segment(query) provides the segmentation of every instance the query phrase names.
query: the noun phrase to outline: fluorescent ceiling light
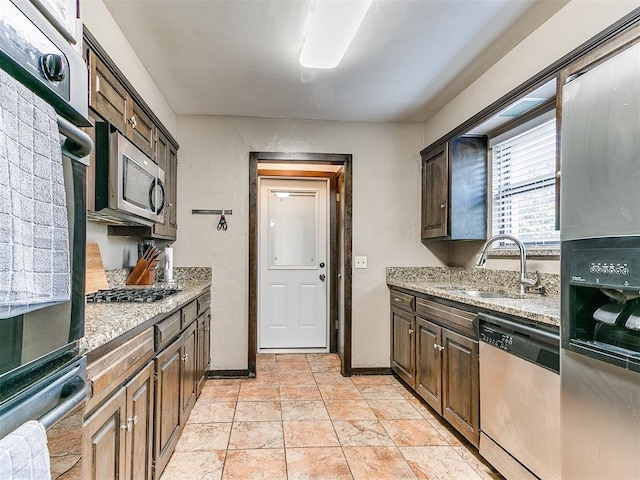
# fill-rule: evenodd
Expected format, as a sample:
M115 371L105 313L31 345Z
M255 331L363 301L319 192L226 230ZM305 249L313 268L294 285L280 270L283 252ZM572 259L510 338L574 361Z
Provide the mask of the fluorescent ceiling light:
M302 50L298 61L303 67L326 69L335 68L340 62L356 33L371 5L372 0L315 0L315 7L310 20Z
M289 197L290 193L288 192L275 192L275 196L279 198L285 198Z

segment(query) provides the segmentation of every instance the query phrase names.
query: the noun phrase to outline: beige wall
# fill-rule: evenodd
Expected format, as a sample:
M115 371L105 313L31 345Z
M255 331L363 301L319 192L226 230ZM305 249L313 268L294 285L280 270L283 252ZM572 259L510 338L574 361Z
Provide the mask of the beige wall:
M388 292L385 282L385 267L399 265L440 265L439 261L419 242L420 166L418 153L424 144L422 124L378 124L307 121L231 117L178 116L178 132L181 142L178 170L178 238L175 246L175 264L187 266L209 266L213 267L212 334L212 369L246 369L247 351L248 256L248 159L250 151L348 153L353 154L353 254L368 256L368 270L353 270L353 367L389 367L389 341ZM216 231L217 217L190 214L193 208L210 209L233 209L226 232Z
M498 99L570 52L636 8L640 7L640 0L573 0L507 54L484 74L438 112L425 123L425 146L435 141ZM469 265L469 260L481 249L481 244L457 246L451 252L452 265ZM559 273L559 260L533 259L532 269L539 268L542 272ZM488 259L487 268L519 269L519 259Z

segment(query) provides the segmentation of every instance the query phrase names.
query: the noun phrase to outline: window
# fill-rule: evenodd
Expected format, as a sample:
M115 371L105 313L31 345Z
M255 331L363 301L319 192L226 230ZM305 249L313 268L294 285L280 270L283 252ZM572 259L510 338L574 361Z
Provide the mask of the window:
M539 247L550 246L557 246L559 242L559 231L555 229L556 207L556 124L553 115L551 120L540 121L533 127L529 127L523 132L504 134L492 141L492 234L512 234L521 239L526 245ZM512 246L511 242L504 242L505 247Z

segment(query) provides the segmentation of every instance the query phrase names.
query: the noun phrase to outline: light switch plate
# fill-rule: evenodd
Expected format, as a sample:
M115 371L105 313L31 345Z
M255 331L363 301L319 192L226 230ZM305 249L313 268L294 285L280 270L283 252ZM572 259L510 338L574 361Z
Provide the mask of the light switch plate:
M366 269L367 267L367 256L355 256L355 268L358 269Z

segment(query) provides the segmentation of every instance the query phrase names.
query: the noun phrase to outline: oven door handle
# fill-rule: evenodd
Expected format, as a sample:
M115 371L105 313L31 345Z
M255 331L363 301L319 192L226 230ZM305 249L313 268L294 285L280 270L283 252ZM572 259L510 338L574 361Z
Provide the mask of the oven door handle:
M91 391L91 386L80 377L76 377L63 386L62 396L64 400L38 419L42 423L47 430L70 412L90 395ZM71 390L71 392L66 392L65 389Z
M57 120L59 132L67 138L62 145L63 153L70 156L75 159L79 160L88 155L93 148L93 142L90 136L72 123L62 117L57 116ZM82 162L88 164L88 163L89 162Z

